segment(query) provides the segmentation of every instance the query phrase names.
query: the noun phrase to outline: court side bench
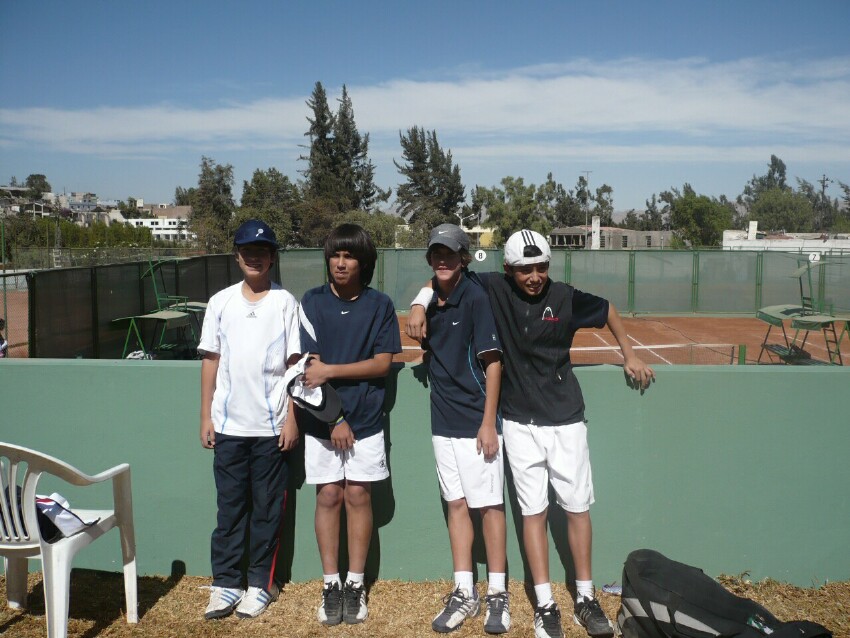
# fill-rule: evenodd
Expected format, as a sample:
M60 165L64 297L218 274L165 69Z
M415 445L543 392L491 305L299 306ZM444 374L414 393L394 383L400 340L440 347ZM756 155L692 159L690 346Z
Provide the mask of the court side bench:
M191 324L192 318L192 313L171 310L158 310L150 313L119 318L112 320L113 325L125 321L129 322L121 358L126 358L131 341L135 341L144 354L168 354L176 358L191 351L197 345ZM140 326L153 323L150 343L146 348ZM176 331L177 339L170 342L166 340L166 335L171 331ZM187 327L193 338L187 339L185 335Z

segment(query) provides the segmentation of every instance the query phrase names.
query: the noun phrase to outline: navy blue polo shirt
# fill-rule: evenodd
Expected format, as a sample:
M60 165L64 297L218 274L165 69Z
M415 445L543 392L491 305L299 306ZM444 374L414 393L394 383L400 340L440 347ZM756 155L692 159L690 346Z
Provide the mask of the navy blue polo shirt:
M399 324L392 301L387 295L367 286L355 300L339 299L326 284L305 292L301 302L301 352L317 353L326 364L348 364L370 359L377 354L401 352ZM378 433L383 429L384 404L386 379L380 378L357 380L334 379L330 381L340 397L344 414L357 439L362 439ZM330 439L328 425L317 420L308 411L300 411L299 424L305 432L319 438Z
M481 284L487 291L504 351L500 407L503 417L517 422L546 426L572 423L584 420L584 402L580 386L572 368L570 350L575 333L582 328L591 327L600 328L606 325L609 305L606 299L578 290L566 283L549 280L540 295L530 297L518 288L511 277L496 273L470 273L470 280Z
M495 350L501 352L501 347L493 315L486 292L463 276L442 307L438 306L436 291L426 312L428 337L423 342L423 348L430 351L428 367L430 385L432 434L456 438L476 438L484 413L486 384L484 370L479 357L482 353ZM501 419L496 417L497 432L501 433ZM436 290L436 279L433 283Z

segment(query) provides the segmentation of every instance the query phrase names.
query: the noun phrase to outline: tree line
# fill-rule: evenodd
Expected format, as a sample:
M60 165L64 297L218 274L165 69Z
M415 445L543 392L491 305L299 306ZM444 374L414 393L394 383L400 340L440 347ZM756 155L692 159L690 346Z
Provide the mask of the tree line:
M393 191L380 188L374 181L375 166L369 157L369 134L358 131L352 101L344 85L334 111L321 82L317 82L306 104L309 110L300 178L294 181L274 167L255 170L250 180L243 181L242 196L238 206L233 195L234 168L203 155L196 186L175 189L174 203L193 207L187 228L197 236L200 247L209 252L228 251L233 230L247 218L263 218L275 231L281 244L288 247L320 247L330 228L345 221L365 226L378 246L424 247L430 228L443 222L461 223L467 227L480 223L492 228L497 246L518 229L531 228L546 236L553 228L584 225L593 216L599 216L603 225L639 230L672 230L678 245L719 246L724 229L745 229L749 220L757 220L762 231L850 233L850 186L838 180L843 197L831 198L826 195L827 176L816 184L797 178L795 188L788 183L785 163L773 154L764 175L753 176L734 200L697 194L689 183L650 196L643 211L631 209L619 223L614 222L613 188L605 183L591 191L587 178L580 175L573 188L566 188L549 173L542 184L526 183L522 177L506 176L496 186L473 185L467 198L459 166L454 162L451 151L442 147L436 133L415 125L399 133L401 159L393 162L402 180L396 190L394 215L388 203ZM50 190L45 175L30 175L25 183L32 193ZM132 212L136 203L129 199L118 207ZM408 226L400 229L400 214Z
M752 177L736 200L699 195L688 183L650 196L643 211L630 210L618 224L614 222L613 188L608 183L591 190L585 176L580 176L573 188L566 188L549 173L542 184L526 183L522 177L505 176L496 187L473 186L468 201L459 166L454 162L451 151L442 147L436 133L415 125L399 134L401 157L393 162L401 178L395 194L396 213L407 223L407 228L399 230L399 216L388 213L391 190L383 190L374 183L375 166L369 158L369 135L358 132L352 101L344 85L335 111L331 109L324 86L318 81L306 103L309 109L306 151L299 159L305 164L296 183L275 168L255 170L250 181L244 181L240 205L236 205L233 194L233 167L202 156L197 186L175 190L175 203L193 206L189 226L206 250L226 250L233 228L249 217L261 218L271 225L283 245L294 247L320 246L329 229L341 222L357 222L369 230L378 246L425 246L430 228L446 221L470 226L481 223L493 229L497 245L519 228L530 228L545 234L557 227L585 225L591 216L599 215L602 225L641 230L673 230L678 245L719 246L724 229L744 229L751 218L759 221L759 229L792 232L850 232L850 186L839 181L843 199L831 199L809 182L798 178L796 190L787 183L785 162L772 155L766 175Z

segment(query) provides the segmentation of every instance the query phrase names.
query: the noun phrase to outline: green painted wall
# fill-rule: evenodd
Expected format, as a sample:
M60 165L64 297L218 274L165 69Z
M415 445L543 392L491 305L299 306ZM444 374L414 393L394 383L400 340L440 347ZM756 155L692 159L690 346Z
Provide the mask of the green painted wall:
M628 389L619 367L601 366L578 369L587 404L597 503L592 509L594 528L594 573L597 583L619 580L624 557L633 549L649 546L713 574L749 572L754 578L769 577L802 585L850 578L850 498L846 497L850 478L850 368L737 367L658 367L658 381L644 394ZM131 463L140 573L165 574L180 568L193 575L209 574L209 538L215 515L210 453L198 445L199 367L197 362L54 360L11 360L0 364L0 440L44 450L91 474L123 461ZM427 391L416 381L412 367L396 369L389 432L392 479L375 486L376 537L369 565L371 575L412 581L451 576L449 545L430 449ZM320 577L319 562L312 528L313 488L294 489L282 577L300 581ZM76 566L119 570L117 534L80 553ZM563 579L568 561L563 514L555 511L550 517L557 542L550 546L553 579ZM57 489L76 506L91 506L93 495L110 498L109 490L82 490L57 484L40 486L43 493ZM509 576L522 579L524 571L516 527L509 523ZM483 547L476 548L480 577L485 576Z

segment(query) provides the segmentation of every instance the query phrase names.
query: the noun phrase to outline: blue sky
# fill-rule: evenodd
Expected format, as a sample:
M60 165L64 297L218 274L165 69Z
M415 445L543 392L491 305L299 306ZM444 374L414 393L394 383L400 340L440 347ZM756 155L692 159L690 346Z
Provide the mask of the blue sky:
M176 186L194 186L202 154L234 166L236 195L255 169L274 167L297 179L309 111L305 104L316 81L321 81L333 101L346 83L361 133L369 132L379 185L395 188L400 179L392 159L400 160L399 132L414 125L436 130L442 146L452 151L468 193L475 184L491 187L510 174L539 185L548 172L570 189L583 171L590 171L591 186L612 185L615 209L641 208L651 195L688 182L701 194L736 197L753 174L764 174L772 153L786 161L789 177L814 181L824 175L850 184L850 2L843 0L704 1L490 2L218 1L75 2L6 0L0 3L0 86L0 182L44 172L55 191L93 191L103 198L142 197L148 202L171 201Z

